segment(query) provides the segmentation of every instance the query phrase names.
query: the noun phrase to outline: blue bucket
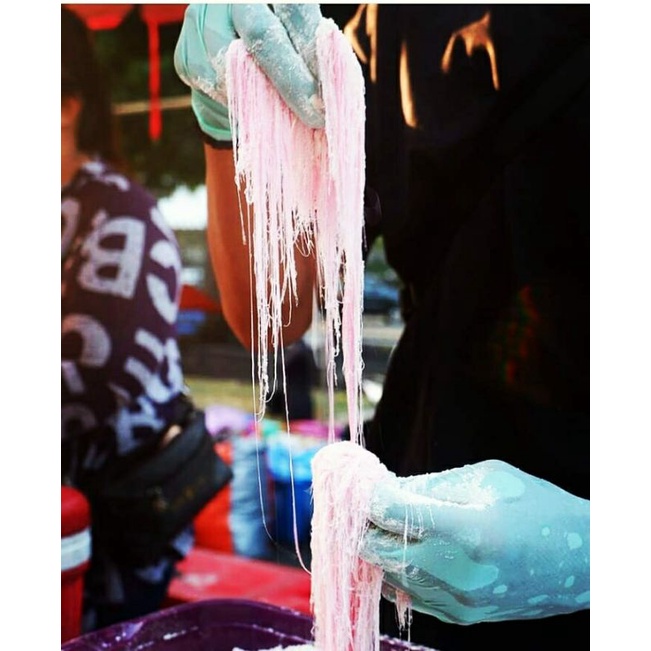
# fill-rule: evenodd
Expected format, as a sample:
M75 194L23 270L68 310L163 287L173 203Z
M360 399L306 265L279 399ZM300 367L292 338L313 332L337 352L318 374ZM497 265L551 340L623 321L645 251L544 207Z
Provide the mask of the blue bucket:
M273 485L275 514L274 535L276 542L287 545L294 545L294 512L293 505L295 500L296 532L296 537L300 545L308 542L310 538L311 520L313 511L311 495L311 482L299 481L294 482L294 497L292 493L292 486L291 482L275 480Z
M295 523L298 544L309 542L313 509L311 492L312 486L311 461L318 450L324 445L324 441L292 435L289 441L286 433L280 433L267 439L267 465L272 480L274 512L275 516L274 535L276 542L293 546L295 540L294 529ZM290 449L292 465L290 469Z

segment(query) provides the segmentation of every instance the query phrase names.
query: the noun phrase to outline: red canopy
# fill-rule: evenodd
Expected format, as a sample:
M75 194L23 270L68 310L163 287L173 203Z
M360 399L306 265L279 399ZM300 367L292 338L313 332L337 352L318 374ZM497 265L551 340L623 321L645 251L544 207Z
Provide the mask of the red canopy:
M178 22L182 22L187 4L179 4L66 4L65 6L72 10L80 16L92 30L113 29L119 26L128 13L137 5L143 21L147 24L149 43L149 77L150 111L149 127L151 140L156 140L160 137L162 130L162 120L160 104L160 62L158 25Z
M65 4L63 5L75 12L85 21L89 28L95 30L108 29L112 29L118 26L122 21L128 12L132 9L134 5L130 4Z
M77 4L65 3L65 6L73 11L83 18L90 29L96 30L107 29L112 29L118 26L129 12L136 6L143 20L148 23L153 23L157 25L182 21L187 4Z

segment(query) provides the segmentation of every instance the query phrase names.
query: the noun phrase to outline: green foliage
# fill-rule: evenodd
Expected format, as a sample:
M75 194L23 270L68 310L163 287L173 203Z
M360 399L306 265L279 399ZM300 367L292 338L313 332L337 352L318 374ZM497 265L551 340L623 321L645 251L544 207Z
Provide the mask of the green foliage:
M117 120L123 153L133 176L147 187L159 198L170 195L178 185L184 185L193 188L204 182L205 169L202 142L191 108L164 110L162 116L162 135L159 141L151 142L149 135L148 112L119 116ZM140 15L139 5L135 5L117 28L95 32L95 46L109 79L113 101L119 103L149 100L149 45L147 27ZM160 78L161 98L189 95L188 89L175 73L173 62L173 54L181 27L181 22L159 26ZM353 14L357 5L326 5L321 6L324 16L333 18L341 28Z
M191 108L165 110L162 115L162 136L158 142L152 142L149 137L148 112L118 116L118 124L123 153L133 176L147 187L159 198L170 195L179 184L193 188L204 182L205 169L202 143ZM119 26L112 30L95 32L95 43L98 55L108 75L114 103L149 100L149 45L147 27L140 15L139 5L135 5ZM181 27L181 22L159 26L160 78L161 98L189 95L188 89L175 73L173 62L173 54ZM353 14L357 5L326 5L321 6L324 16L333 18L341 28Z
M376 276L387 282L396 285L400 284L397 274L388 264L386 260L383 238L379 236L374 243L372 248L367 257L365 265L365 273Z
M162 111L162 136L157 142L151 141L149 134L149 115L148 111L118 116L117 122L122 150L132 175L159 198L170 195L178 185L184 185L193 188L204 182L205 169L202 142L190 107ZM147 26L141 19L137 5L117 28L94 33L96 50L108 77L114 104L149 100L149 50ZM160 77L161 98L189 95L188 89L175 73L173 62L173 55L181 24L176 23L159 27Z
M190 109L178 109L163 112L163 127L161 139L153 143L149 138L148 114L129 115L121 116L120 125L123 152L127 158L134 177L147 187L159 198L170 195L181 184L193 189L205 181L205 168L203 152L203 145L196 127L194 117Z

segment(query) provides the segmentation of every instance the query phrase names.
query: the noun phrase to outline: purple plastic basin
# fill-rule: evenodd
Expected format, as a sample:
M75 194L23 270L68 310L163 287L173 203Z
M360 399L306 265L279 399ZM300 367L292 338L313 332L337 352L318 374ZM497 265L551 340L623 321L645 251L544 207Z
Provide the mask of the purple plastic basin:
M311 641L312 618L295 611L263 603L243 600L217 599L188 603L162 610L142 618L115 625L81 636L62 645L62 651L232 651L236 646L247 651L256 651L282 646L306 644ZM380 645L381 651L432 651L425 648L390 638L383 638Z

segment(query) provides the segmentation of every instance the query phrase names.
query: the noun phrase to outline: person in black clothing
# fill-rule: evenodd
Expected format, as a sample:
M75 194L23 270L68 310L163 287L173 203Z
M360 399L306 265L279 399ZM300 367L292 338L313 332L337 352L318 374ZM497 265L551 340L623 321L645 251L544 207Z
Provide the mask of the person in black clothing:
M436 472L497 458L589 501L589 6L483 6L381 5L362 7L346 29L368 73L367 182L379 192L382 216L367 228L368 242L383 234L387 260L404 281L405 329L388 368L382 399L365 430L366 446L400 476ZM443 649L473 648L510 639L521 649L542 649L567 636L588 642L589 610L550 619L460 626L439 623L415 613L410 638ZM382 609L383 632L399 634L392 605Z
M589 6L389 5L361 5L345 30L367 74L367 244L382 234L388 261L404 282L405 330L391 358L381 401L365 430L365 444L397 477L376 489L362 556L384 568L386 585L381 618L382 633L401 636L392 603L397 588L409 594L414 610L409 639L445 651L508 644L521 649L544 649L565 639L587 646L589 628ZM176 53L176 70L192 89L194 110L206 139L205 149L215 271L225 302L233 301L226 316L244 344L250 346L248 264L237 270L231 252L240 235L236 190L227 188L234 175L223 77L205 63L240 36L291 108L311 127L323 126L311 97L318 92L318 79L309 79L311 48L320 15L317 5L265 6L233 5L232 13L193 4L187 12ZM287 342L302 335L308 324L314 275L308 259L298 275L306 282L283 338ZM258 48L261 35L285 31L296 48Z

